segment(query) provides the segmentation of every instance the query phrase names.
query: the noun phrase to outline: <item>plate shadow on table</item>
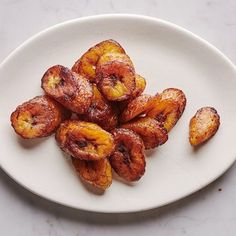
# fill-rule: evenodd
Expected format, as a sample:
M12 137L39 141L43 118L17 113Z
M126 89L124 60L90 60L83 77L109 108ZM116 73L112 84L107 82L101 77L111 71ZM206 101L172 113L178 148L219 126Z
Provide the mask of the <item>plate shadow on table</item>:
M205 199L209 195L222 190L219 186L221 186L221 182L227 181L227 179L236 167L234 163L228 171L219 178L209 185L193 194L178 201L168 205L162 207L144 211L131 213L97 213L80 210L75 209L58 204L45 199L34 194L19 185L7 175L4 171L0 169L0 180L9 192L13 194L18 196L22 202L29 206L36 211L40 211L45 212L57 219L65 220L69 220L73 222L80 222L88 224L104 226L135 224L139 222L144 222L155 219L157 220L168 216L169 215L177 214L181 209L191 207L191 205L201 201Z

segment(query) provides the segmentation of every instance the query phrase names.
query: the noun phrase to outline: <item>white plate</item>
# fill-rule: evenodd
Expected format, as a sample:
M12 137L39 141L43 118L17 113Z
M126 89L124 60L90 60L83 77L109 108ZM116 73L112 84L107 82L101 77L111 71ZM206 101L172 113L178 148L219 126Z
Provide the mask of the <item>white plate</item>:
M236 115L235 103L236 97L236 71L234 66L222 53L205 41L185 30L173 24L160 20L142 16L128 15L105 15L82 18L70 21L52 27L40 33L28 40L13 52L0 66L1 95L0 104L0 163L2 168L16 181L29 190L43 197L64 205L91 211L104 212L130 212L154 208L170 203L186 196L202 188L214 180L227 170L234 161L236 156L235 147ZM17 105L43 92L40 88L40 79L47 68L55 64L60 64L71 67L78 57L90 47L98 42L110 38L117 40L125 49L134 62L137 72L144 76L147 81L146 93L153 94L168 87L174 87L181 88L186 94L188 100L186 109L182 117L169 136L169 141L164 145L148 153L146 172L143 178L135 184L129 186L114 179L112 186L102 195L94 193L85 188L71 168L56 144L53 136L39 141L23 141L17 137L10 125L9 116ZM217 109L221 117L221 127L213 139L196 151L188 144L188 128L189 120L196 110L203 106L212 106Z

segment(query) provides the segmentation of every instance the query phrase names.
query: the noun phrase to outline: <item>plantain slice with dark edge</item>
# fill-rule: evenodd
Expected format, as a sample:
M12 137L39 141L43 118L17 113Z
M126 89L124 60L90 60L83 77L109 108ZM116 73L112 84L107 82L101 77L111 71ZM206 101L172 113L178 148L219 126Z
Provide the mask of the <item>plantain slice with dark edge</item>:
M163 91L160 95L160 96L164 101L164 99L168 99L173 100L178 103L179 107L179 117L177 118L180 118L185 109L187 100L185 95L183 91L177 88L168 88L164 90Z
M171 99L161 99L161 97L158 97L153 105L152 109L151 109L147 112L147 116L153 118L154 118L164 125L163 126L167 131L168 132L174 127L178 120L180 116L179 114L180 112L179 108L179 104L175 101Z
M109 156L113 152L114 148L114 142L113 137L111 134L104 130L99 126L93 123L83 121L73 120L67 120L62 123L58 129L55 137L61 149L66 153L76 158L87 160L98 160L103 159Z
M167 88L169 89L165 89L162 93L158 94L155 96L156 98L154 103L153 104L151 109L147 112L147 116L154 118L161 122L168 132L175 126L184 111L186 104L186 97L182 90L175 88Z
M134 132L130 130L121 128L117 128L112 131L114 137L115 145L115 150L110 157L110 162L112 167L118 175L127 181L136 181L140 179L143 175L145 171L146 162L145 161L144 150L144 146L143 142L139 136Z
M58 103L48 96L44 95L45 96L38 96L28 101L17 107L15 111L11 115L11 122L12 126L17 134L26 139L45 137L53 133L59 125L63 120L69 118L70 112L68 111Z
M71 70L65 67L60 65L56 65L48 69L43 76L41 86L47 95L49 95L68 109L78 114L82 114L86 113L92 101L93 92L92 91L92 87L88 80L82 76L72 72Z
M197 111L195 115L191 118L189 126L189 141L192 146L197 146L207 141L214 136L218 129L220 125L220 117L215 108L211 107L202 107Z
M72 68L72 71L77 73L83 76L89 80L91 82L95 82L96 78L96 67L100 57L104 54L108 52L113 52L125 54L125 51L119 43L114 40L110 39L101 42L92 47L86 52L83 54L81 58L76 61Z
M102 56L99 60L96 69L96 80L99 89L103 94L105 98L111 101L122 101L130 98L135 87L135 70L132 62L129 57L125 54L115 53L107 53Z

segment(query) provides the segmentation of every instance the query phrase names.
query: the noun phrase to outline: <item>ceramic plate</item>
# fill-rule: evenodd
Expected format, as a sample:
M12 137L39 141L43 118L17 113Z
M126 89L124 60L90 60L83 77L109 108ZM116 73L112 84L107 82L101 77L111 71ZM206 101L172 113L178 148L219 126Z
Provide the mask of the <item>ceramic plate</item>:
M155 208L172 202L182 198L204 187L225 172L234 162L236 155L235 147L236 115L235 103L236 99L236 70L234 65L217 49L205 41L190 32L171 23L148 17L132 15L101 15L73 20L52 27L29 39L14 51L0 66L0 98L0 163L3 170L17 182L29 190L43 197L64 205L80 209L99 212L131 212ZM144 93L153 94L169 87L176 87L181 89L186 93L187 99L186 109L182 117L169 135L169 139L167 143L156 149L147 153L147 163L145 175L139 182L129 185L114 179L112 186L105 193L101 194L95 192L83 185L60 150L57 146L53 136L39 140L26 141L17 137L10 125L9 116L17 105L35 96L43 93L40 87L41 77L50 66L60 64L70 67L88 48L105 39L115 39L123 46L133 61L137 72L147 79L147 87ZM217 109L221 117L221 126L214 138L197 150L193 149L188 142L188 130L189 120L201 106L212 106Z

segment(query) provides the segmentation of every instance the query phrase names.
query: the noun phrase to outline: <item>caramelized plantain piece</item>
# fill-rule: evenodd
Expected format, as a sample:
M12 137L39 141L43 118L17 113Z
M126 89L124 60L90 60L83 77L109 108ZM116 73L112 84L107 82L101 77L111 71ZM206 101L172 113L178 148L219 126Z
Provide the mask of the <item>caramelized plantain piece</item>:
M145 147L145 149L149 149L154 148L165 143L168 139L168 135L166 129L162 127L162 125L155 119L148 117L140 117L142 118L137 118L127 123L121 125L121 128L124 128L129 129L137 133L142 139L144 143Z
M98 83L98 87L101 92L102 92L105 98L111 101L122 101L127 99L130 98L135 87L135 72L134 67L127 63L127 58L128 56L124 54L123 57L118 59L114 58L113 60L107 61L105 60L101 63L99 59L98 65L96 69L96 80ZM121 60L124 56L126 59Z
M81 76L77 74L72 72L72 71L65 67L60 65L56 65L48 69L42 78L42 82L41 86L47 95L52 97L64 106L70 110L76 113L80 114L84 114L88 109L91 103L93 94L91 85L88 80Z
M199 109L190 121L189 128L189 141L192 146L197 146L208 140L213 136L214 136L218 129L220 125L220 117L217 112L213 107L204 107L200 109Z
M80 116L81 119L98 124L100 126L104 129L106 130L110 130L114 129L117 125L118 121L117 113L110 103L104 98L97 88L96 84L93 84L93 95L92 102L86 114Z
M115 145L115 149L114 153L110 157L110 162L112 167L118 175L127 181L136 181L140 179L143 175L145 171L145 165L146 165L144 153L144 146L143 142L139 136L131 130L120 128L112 130L112 133L114 137Z
M154 118L161 122L168 132L173 128L181 116L185 108L186 104L186 99L185 95L182 90L180 90L176 88L169 88L164 90L161 94L156 95L156 99L154 103L153 102L153 107L148 111L147 116Z
M146 95L144 94L137 97L130 102L128 104L123 111L119 118L120 120L120 122L124 123L140 115L145 114L152 108L154 103L156 99L156 97L150 95Z
M175 88L168 88L164 90L160 95L163 100L166 99L170 99L176 101L179 105L179 117L177 118L180 118L185 109L186 103L186 97L183 91L179 89Z
M162 99L162 97L160 96L158 96L154 103L152 108L147 114L148 117L154 118L164 125L164 127L167 131L168 132L172 129L177 122L180 116L179 104L174 100L170 99Z
M91 48L84 54L82 56L78 61L76 61L72 68L72 71L82 75L86 78L92 82L95 82L95 77L96 73L95 72L98 60L104 54L108 52L114 52L121 53L125 54L125 51L118 42L115 41L110 39L111 40L106 40L99 43Z
M15 111L11 115L11 124L17 134L26 139L37 138L48 136L53 133L62 121L70 116L70 112L65 110L61 105L49 97L45 95L43 96L38 96L28 101L17 107Z
M86 182L102 190L105 190L111 185L112 181L112 171L111 166L109 162L106 158L96 161L91 161L81 160L77 158L72 157L72 163L76 171L81 178L82 179Z
M113 152L114 148L114 141L112 135L104 130L99 126L95 124L89 122L74 120L67 120L61 124L56 133L56 139L61 149L66 153L74 157L75 158L79 158L85 160L98 160L103 159L109 156Z

